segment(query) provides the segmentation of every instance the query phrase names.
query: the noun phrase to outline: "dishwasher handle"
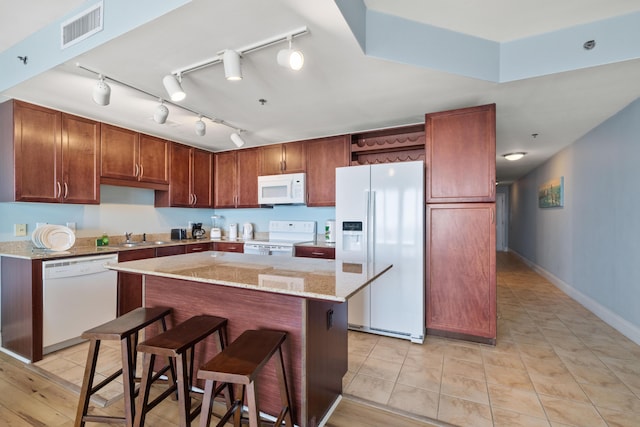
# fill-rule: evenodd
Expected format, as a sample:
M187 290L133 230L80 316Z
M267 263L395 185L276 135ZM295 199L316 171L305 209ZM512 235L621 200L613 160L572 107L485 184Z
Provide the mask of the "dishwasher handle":
M80 257L56 260L46 261L42 262L44 278L49 279L81 276L101 273L109 270L104 266L107 264L113 264L117 263L117 255L108 255L104 256Z

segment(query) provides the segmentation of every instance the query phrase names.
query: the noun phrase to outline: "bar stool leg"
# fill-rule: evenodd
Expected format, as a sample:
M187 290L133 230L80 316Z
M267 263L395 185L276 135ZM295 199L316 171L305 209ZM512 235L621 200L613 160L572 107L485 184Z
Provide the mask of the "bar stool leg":
M86 363L83 383L79 400L79 401L83 403L78 405L75 424L75 427L84 427L85 423L83 420L83 415L87 412L90 398L90 392L93 384L95 373L95 367L97 362L100 344L100 341L95 340L91 340Z
M134 337L129 337L121 341L122 366L122 371L124 391L124 395L129 397L129 400L125 399L125 417L127 426L132 426L135 415L135 383L134 379L135 375L135 371L131 373L130 362L133 363L133 359L136 357L135 348L131 346L135 341Z
M259 412L258 399L255 381L251 381L247 386L246 384L247 403L249 410L249 423L250 427L260 427L260 417Z
M189 368L188 357L189 349L181 354L176 359L177 380L178 390L179 413L180 421L180 427L188 427L190 408L190 382L188 376Z
M280 426L283 420L286 420L286 426L293 426L293 418L295 420L293 404L291 403L284 366L284 361L281 348L280 346L276 352L277 356L277 360L276 364L277 374L279 380L281 401L283 408L286 408L286 412L279 417L276 423L277 426Z

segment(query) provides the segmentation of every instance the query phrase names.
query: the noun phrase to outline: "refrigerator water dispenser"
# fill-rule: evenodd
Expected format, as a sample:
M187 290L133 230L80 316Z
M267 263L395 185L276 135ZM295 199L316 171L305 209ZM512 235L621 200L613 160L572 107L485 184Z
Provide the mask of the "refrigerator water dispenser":
M364 239L363 232L363 225L362 221L345 221L342 223L343 247L343 252L362 252Z

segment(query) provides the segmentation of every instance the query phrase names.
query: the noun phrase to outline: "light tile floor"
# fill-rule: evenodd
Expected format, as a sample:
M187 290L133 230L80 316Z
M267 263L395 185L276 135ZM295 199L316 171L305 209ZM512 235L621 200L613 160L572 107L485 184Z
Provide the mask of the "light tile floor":
M345 393L412 414L460 426L557 427L635 427L640 426L640 347L615 330L525 265L514 254L498 253L498 338L496 347L428 336L423 345L413 344L408 341L349 331L349 370L343 380Z

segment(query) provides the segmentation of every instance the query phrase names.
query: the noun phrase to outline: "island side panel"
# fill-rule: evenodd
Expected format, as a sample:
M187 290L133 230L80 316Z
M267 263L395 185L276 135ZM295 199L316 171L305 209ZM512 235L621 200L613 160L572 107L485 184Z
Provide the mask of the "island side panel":
M144 283L145 307L166 306L173 308L171 324L175 325L195 315L208 314L228 318L229 341L233 341L244 331L250 329L269 329L286 331L288 335L283 348L287 378L296 410L296 424L302 427L309 425L306 419L302 422L303 363L303 337L304 299L285 295L197 282L146 275ZM280 402L274 360L270 360L258 379L260 406L262 411L276 415L280 409ZM197 353L195 366L199 366L215 355L217 351L209 339L203 351Z
M306 382L307 410L309 422L309 426L316 426L324 417L336 399L342 392L342 380L348 369L348 358L347 303L341 303L312 300L308 300L307 304L306 349Z
M7 257L2 257L1 299L2 305L1 309L2 341L3 347L33 362L41 360L43 356L42 333L43 312L42 273L42 261Z

